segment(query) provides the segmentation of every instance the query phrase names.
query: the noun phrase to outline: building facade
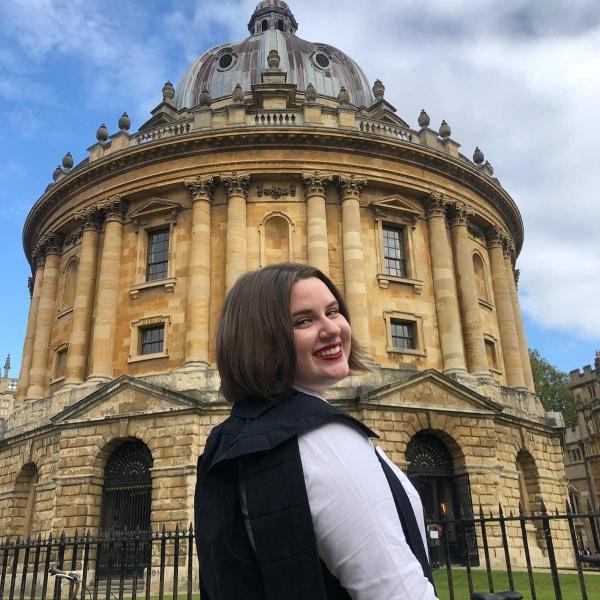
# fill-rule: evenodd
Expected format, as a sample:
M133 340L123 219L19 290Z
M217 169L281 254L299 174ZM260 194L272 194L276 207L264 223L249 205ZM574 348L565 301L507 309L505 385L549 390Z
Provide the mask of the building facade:
M565 463L571 504L576 512L600 511L600 351L596 351L594 367L587 365L582 370L576 369L570 372L570 386L573 391L577 409L578 421L577 426L567 429L565 441ZM582 519L578 525L578 536L582 547L594 551L600 551L600 521L596 526L596 532L592 528L589 519Z
M372 372L344 380L331 390L330 398L379 433L381 446L414 480L430 517L483 510L536 509L543 498L550 511L564 507L566 487L559 429L549 422L534 390L517 290L515 261L523 242L522 220L515 202L499 183L478 148L471 160L462 154L445 121L434 131L424 110L412 129L385 98L385 87L378 79L372 87L358 65L338 48L300 40L292 11L282 0L260 1L250 20L248 40L213 47L192 64L176 89L168 82L150 119L132 134L126 113L112 135L102 124L86 159L75 166L69 153L54 174L54 181L31 209L24 228L25 251L32 266L31 302L16 404L0 441L0 531L23 536L53 531L102 530L138 527L169 528L192 521L196 462L209 430L228 415L215 366L215 331L224 296L242 272L285 260L311 264L328 274L346 295L355 335L370 354ZM531 526L532 561L546 564L541 533ZM459 534L448 531L456 561L467 551ZM569 546L567 529L554 532L559 554ZM134 496L121 493L129 485L137 490Z

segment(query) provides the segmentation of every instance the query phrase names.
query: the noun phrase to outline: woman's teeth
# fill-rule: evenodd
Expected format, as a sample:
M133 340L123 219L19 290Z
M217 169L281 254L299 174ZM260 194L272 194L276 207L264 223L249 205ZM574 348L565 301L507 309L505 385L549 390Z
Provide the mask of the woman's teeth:
M315 354L318 356L331 356L337 354L341 352L341 347L342 346L338 345L334 347L326 350L320 351Z

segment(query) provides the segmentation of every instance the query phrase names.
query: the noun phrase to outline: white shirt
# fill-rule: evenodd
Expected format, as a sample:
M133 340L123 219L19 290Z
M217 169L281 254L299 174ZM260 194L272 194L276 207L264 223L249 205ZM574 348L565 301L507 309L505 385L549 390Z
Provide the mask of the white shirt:
M433 587L423 573L421 566L407 544L389 485L369 438L344 422L333 421L298 436L301 460L319 555L353 600L436 600ZM422 503L417 492L405 475L377 448L378 452L391 467L403 486L410 500L426 548Z

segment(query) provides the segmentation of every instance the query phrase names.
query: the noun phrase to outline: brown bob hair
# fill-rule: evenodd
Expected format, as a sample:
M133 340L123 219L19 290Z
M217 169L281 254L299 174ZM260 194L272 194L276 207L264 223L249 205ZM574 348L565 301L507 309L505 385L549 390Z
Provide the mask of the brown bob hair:
M332 293L338 302L340 312L350 323L350 317L343 296L330 279L319 270L313 267L294 263L280 263L247 273L239 278L227 295L222 310L217 333L217 364L221 379L221 390L227 401L232 402L248 397L270 400L280 395L292 385L296 368L296 355L293 326L290 311L290 298L293 285L298 281L315 277L322 281ZM364 363L365 353L352 336L349 363L350 370L363 372L369 370Z

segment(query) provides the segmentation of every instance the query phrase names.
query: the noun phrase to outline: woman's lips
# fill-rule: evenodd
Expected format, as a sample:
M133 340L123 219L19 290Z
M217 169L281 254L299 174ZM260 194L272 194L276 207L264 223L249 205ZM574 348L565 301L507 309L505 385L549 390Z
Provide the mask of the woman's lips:
M328 361L336 360L343 356L342 348L340 343L334 343L336 344L331 344L322 348L318 351L314 353L315 357L325 360L330 360Z

